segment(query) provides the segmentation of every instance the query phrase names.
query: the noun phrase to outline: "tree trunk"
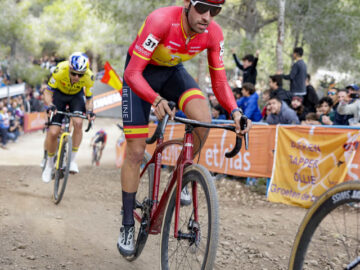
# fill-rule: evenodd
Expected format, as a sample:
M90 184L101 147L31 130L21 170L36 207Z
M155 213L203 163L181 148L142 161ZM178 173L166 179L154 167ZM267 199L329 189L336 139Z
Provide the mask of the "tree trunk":
M286 0L278 0L279 2L279 7L278 26L278 34L276 48L277 69L279 71L283 71L283 55L284 35L285 15L285 8Z

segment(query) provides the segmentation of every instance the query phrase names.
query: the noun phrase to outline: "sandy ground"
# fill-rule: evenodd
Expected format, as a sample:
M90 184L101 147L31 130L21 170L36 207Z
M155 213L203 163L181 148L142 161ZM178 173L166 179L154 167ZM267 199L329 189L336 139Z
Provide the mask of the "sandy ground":
M150 236L147 244L140 258L130 264L117 253L116 244L120 222L121 197L120 172L115 166L115 144L120 134L119 130L116 126L116 119L97 119L94 129L85 134L77 159L81 174L71 175L63 201L58 205L54 205L51 199L53 184L42 184L40 164L43 152L44 134L40 131L20 137L16 144L9 143L9 150L0 150L0 269L27 269L159 269L159 236ZM289 254L298 226L305 213L303 209L267 202L265 196L250 191L248 187L237 181L221 179L216 182L218 191L220 216L220 235L215 269L287 269ZM108 143L100 167L90 167L91 150L89 144L91 138L99 128L104 128L108 133Z

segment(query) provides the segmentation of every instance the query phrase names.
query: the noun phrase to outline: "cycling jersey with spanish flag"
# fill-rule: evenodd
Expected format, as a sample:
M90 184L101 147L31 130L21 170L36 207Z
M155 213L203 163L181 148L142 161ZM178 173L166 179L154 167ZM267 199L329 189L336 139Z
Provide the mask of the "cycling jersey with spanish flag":
M202 51L207 49L209 68L212 84L213 91L219 102L229 113L237 107L233 94L227 80L223 60L224 47L223 34L219 25L215 22L211 21L204 33L187 36L184 30L183 24L187 19L182 7L178 7L172 6L158 9L152 12L146 19L129 49L131 59L125 70L124 77L126 82L137 95L144 100L152 104L158 95L150 86L143 76L143 71L148 64L162 66L175 66L183 62L191 59Z

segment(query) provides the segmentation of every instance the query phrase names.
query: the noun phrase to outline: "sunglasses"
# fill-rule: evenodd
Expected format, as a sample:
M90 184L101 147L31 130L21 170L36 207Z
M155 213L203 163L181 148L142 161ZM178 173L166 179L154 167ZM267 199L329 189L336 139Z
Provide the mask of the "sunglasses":
M331 95L336 95L336 92L330 92L330 91L326 94Z
M190 0L191 4L195 7L195 9L199 14L203 14L209 11L210 11L210 15L213 17L219 14L222 8L222 7L218 5L214 5L207 3L203 3L205 2Z
M77 73L73 72L70 72L70 75L74 77L78 76L80 78L84 76L84 74Z

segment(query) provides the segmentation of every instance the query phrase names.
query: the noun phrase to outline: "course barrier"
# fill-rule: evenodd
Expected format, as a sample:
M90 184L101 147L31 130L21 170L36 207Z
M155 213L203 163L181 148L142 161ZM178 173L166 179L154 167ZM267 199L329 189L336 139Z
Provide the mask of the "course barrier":
M38 130L43 129L47 120L47 117L45 112L36 112L32 113L26 113L24 116L24 132L30 132Z
M208 137L201 151L199 159L194 161L206 167L212 172L243 177L272 177L268 192L269 200L295 205L309 207L312 203L324 190L342 181L359 179L360 171L360 151L358 151L360 130L354 127L306 126L259 125L254 124L249 135L249 148L247 152L244 148L233 158L227 159L223 154L232 149L234 141L234 133L221 130L211 129ZM172 145L164 150L162 164L174 166L182 147ZM184 125L171 124L166 127L165 140L184 137ZM152 154L156 144L147 146L147 151ZM149 134L153 134L156 124L150 124ZM274 158L275 151L277 156Z

